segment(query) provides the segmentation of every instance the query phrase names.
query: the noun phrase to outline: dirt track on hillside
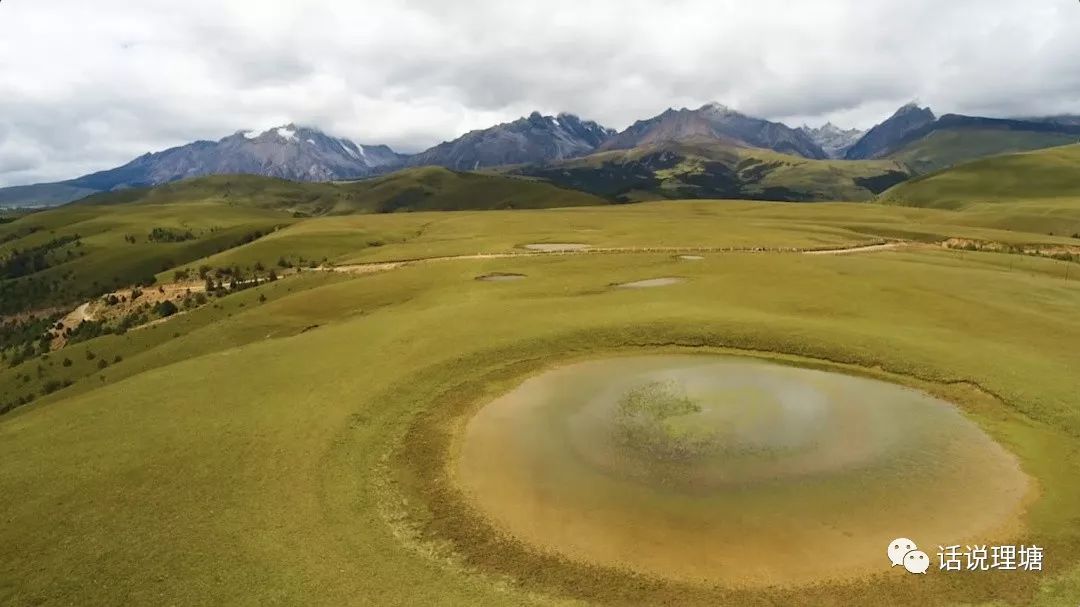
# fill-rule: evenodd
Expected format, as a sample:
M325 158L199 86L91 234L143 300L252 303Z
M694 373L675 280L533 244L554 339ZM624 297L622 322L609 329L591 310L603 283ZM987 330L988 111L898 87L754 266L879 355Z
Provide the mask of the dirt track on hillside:
M593 247L578 249L543 251L522 251L444 256L373 262L303 269L302 271L321 271L360 274L384 272L415 264L460 260L475 260L529 257L609 254L632 254L669 253L674 255L695 254L754 253L778 253L820 255L835 255L893 250L918 244L896 241L839 248L815 249L792 247ZM66 340L63 332L70 327L73 331L82 322L96 320L95 312L107 312L106 316L115 317L129 311L137 304L130 299L133 289L123 289L78 306L61 320L62 328L54 334L53 349L64 347ZM184 294L205 291L204 283L186 282L159 285L142 289L145 296L139 298L138 303L154 303L166 299L181 299ZM106 306L99 302L112 294L123 301L115 306ZM161 319L143 326L149 326L165 319Z
M833 255L893 250L914 245L914 243L896 241L839 248L813 249L793 247L593 247L581 249L546 251L529 251L494 253L481 253L462 255L430 257L332 266L321 266L313 270L352 273L370 273L390 270L411 264L461 260L496 259L526 257L634 253L661 253L684 254L727 253L799 253L813 255Z

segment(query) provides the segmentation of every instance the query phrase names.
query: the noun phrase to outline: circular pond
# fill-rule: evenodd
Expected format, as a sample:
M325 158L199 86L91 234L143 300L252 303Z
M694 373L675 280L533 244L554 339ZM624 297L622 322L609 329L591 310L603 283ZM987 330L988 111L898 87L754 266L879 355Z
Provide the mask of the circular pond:
M866 378L724 356L665 355L609 358L567 365L533 377L478 411L467 422L455 449L454 477L468 500L498 529L538 549L590 564L624 568L669 579L743 585L807 583L888 571L884 549L894 537L910 537L921 543L992 543L1017 531L1028 482L1015 459L950 404L916 390Z

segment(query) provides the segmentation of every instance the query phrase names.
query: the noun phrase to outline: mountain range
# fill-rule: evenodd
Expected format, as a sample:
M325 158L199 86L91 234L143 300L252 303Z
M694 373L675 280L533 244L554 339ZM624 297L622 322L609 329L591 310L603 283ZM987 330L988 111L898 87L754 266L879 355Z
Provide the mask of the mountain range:
M409 158L404 163L410 166L440 166L456 170L475 170L480 168L573 158L591 153L615 135L615 131L571 114L561 113L556 116L544 116L536 111L527 117L486 129L472 131L452 141L442 143Z
M679 110L670 109L651 119L636 122L601 145L599 150L629 149L648 144L706 138L727 142L735 146L763 148L813 159L825 159L828 154L806 133L783 124L748 116L719 104L711 103L694 110L684 108Z
M782 200L816 200L838 195L861 200L900 180L984 156L1075 143L1080 136L1080 117L1070 115L1011 119L984 118L949 114L938 117L928 108L909 103L866 132L832 125L792 128L782 123L751 116L712 102L696 109L669 109L651 118L637 121L620 132L564 112L551 117L536 112L514 121L472 131L414 155L400 154L383 145L362 145L326 134L315 128L290 124L259 133L240 131L216 141L200 141L141 156L122 166L60 182L0 188L0 206L47 206L69 202L96 193L136 187L150 187L192 177L220 174L252 174L298 181L321 182L363 179L410 167L437 166L459 171L494 170L541 178L619 200L646 197L777 197ZM813 174L815 181L809 189L765 186L768 172ZM820 185L830 172L844 183ZM886 163L848 166L842 163L880 160ZM682 177L673 185L669 178L677 166ZM810 162L832 163L819 167Z
M864 136L865 132L858 129L842 129L828 121L825 125L815 128L803 125L799 129L825 152L828 157L835 159L844 158L847 151Z

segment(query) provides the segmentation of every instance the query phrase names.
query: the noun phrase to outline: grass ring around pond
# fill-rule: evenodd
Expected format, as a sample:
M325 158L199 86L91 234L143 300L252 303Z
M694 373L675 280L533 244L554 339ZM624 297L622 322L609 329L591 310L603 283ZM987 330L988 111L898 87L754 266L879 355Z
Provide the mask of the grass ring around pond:
M629 585L635 601L656 602L679 597L687 603L760 599L785 600L817 594L823 597L909 596L911 582L881 566L883 546L897 535L990 542L1023 536L1025 508L1034 497L1034 486L1015 458L948 402L909 387L864 376L906 380L864 369L806 359L807 369L782 356L780 366L753 358L680 354L673 356L607 356L562 365L510 381L501 373L481 392L490 396L421 416L403 445L409 454L404 467L420 474L408 482L424 505L419 534L454 550L471 568L511 576L544 589L596 601L622 594ZM745 381L718 383L696 375L713 365L755 367ZM886 397L869 411L860 411L859 390L885 390ZM755 402L757 413L743 417L722 403ZM814 386L815 396L800 399L791 383ZM524 390L562 403L553 408L520 392ZM776 386L754 373L781 374ZM910 384L935 391L934 385L910 378ZM692 418L709 429L694 435ZM510 388L492 395L492 385ZM820 399L838 398L833 406Z

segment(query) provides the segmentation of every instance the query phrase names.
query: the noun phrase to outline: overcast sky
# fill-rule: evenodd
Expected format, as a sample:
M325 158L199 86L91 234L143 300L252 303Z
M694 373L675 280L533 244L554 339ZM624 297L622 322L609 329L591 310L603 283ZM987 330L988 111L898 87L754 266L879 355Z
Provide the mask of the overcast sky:
M290 122L311 125L361 143L382 143L409 153L467 132L530 113L568 111L619 129L671 107L695 107L714 100L754 115L790 122L868 127L913 98L937 111L999 116L1080 112L1080 4L1073 0L672 0L418 1L251 0L3 0L0 4L0 186L64 179L121 164L140 154L200 139L218 139L240 129L262 129Z

